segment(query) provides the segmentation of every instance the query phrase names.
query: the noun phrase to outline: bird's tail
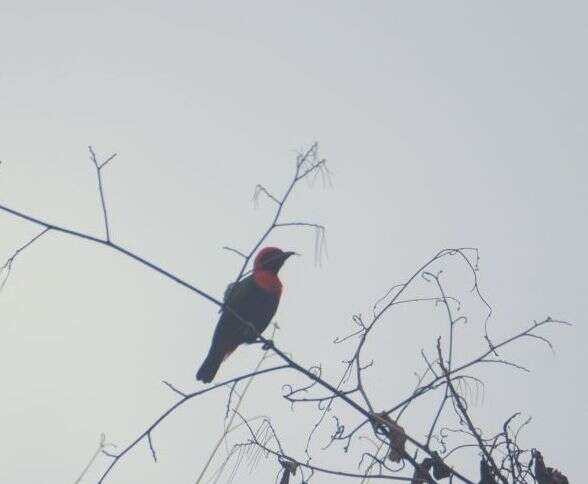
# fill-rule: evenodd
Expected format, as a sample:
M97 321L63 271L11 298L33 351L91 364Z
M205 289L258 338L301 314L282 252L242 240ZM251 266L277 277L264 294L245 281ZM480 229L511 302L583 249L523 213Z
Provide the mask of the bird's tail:
M214 378L224 358L212 352L210 352L202 364L196 375L196 379L205 383L210 383Z

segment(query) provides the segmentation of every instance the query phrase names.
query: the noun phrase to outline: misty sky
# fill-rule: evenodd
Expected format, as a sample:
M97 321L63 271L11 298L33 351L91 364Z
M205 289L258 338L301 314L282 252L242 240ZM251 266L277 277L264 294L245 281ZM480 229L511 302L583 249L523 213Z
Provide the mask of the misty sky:
M327 227L328 256L316 265L312 229L282 229L268 243L303 253L283 268L284 295L278 314L278 344L306 366L322 363L325 379L336 381L352 348L331 342L353 330L352 315L370 315L373 303L445 247L477 247L480 251L480 286L494 310L489 329L497 341L549 315L575 323L571 328L548 328L541 332L555 344L555 353L542 343L528 339L500 354L531 369L529 374L497 365L475 373L487 383L471 400L472 414L488 435L499 431L505 419L518 411L533 420L521 435L522 446L542 449L548 464L561 468L573 482L580 482L587 446L584 437L588 408L586 382L587 244L588 71L585 60L588 41L588 7L582 1L448 2L102 2L88 7L79 2L0 2L0 203L65 226L103 236L96 178L86 150L91 144L101 157L119 154L103 172L114 240L218 297L240 268L240 259L222 246L248 251L274 215L270 201L251 202L258 182L280 195L292 176L296 154L316 140L333 173L331 185L298 186L283 220L321 223ZM164 379L189 392L200 387L193 377L208 348L218 311L212 304L111 250L63 235L51 233L20 254L0 298L0 482L13 483L74 483L105 432L107 440L124 448L178 397L160 383ZM227 390L188 403L152 434L160 461L155 465L144 442L114 469L107 483L194 483L223 426ZM377 408L386 409L409 394L423 365L420 348L433 355L437 336L447 337L444 308L431 305L404 306L386 315L365 355L376 362L365 378ZM316 408L297 406L293 414L281 395L281 384L305 381L291 373L256 380L242 411L246 416L271 415L289 453L303 460L306 437L318 415ZM458 329L456 352L463 360L483 349L484 306L469 292L471 280L456 258L442 265L450 294L462 297L468 323ZM316 465L356 472L363 444L344 455L340 446L320 452L333 428L329 419L313 446ZM2 261L40 229L0 212L0 254ZM402 416L405 429L422 441L439 397L435 396ZM239 349L220 369L219 379L252 370L261 355L258 345ZM263 460L252 470L244 462L234 482L273 482L278 470L275 460ZM478 455L463 453L451 461L471 479L478 479ZM96 461L83 483L93 483L109 462L105 456ZM411 295L434 295L434 287L420 280ZM354 422L353 413L338 405L334 413ZM319 474L313 482L342 482Z

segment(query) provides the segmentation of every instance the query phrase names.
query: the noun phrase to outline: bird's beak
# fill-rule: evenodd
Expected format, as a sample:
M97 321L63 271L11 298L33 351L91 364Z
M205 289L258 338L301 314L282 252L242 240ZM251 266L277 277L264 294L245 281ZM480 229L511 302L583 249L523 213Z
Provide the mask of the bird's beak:
M286 252L284 252L283 255L284 260L288 259L289 257L293 255L300 256L300 254L296 252L290 251Z

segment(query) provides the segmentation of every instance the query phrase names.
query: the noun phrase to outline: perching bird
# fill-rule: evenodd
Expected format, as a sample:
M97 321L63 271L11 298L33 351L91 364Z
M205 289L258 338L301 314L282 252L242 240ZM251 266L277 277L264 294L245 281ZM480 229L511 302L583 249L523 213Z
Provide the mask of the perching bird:
M223 310L214 333L209 353L197 373L196 379L208 383L212 381L222 362L242 343L253 343L258 335L266 329L277 310L282 290L282 284L277 275L284 262L296 252L286 252L274 247L266 247L259 252L255 259L252 274L238 282L234 284L230 284L225 292L224 303L233 311L227 309ZM240 318L253 326L256 331L238 319L232 311L238 314Z

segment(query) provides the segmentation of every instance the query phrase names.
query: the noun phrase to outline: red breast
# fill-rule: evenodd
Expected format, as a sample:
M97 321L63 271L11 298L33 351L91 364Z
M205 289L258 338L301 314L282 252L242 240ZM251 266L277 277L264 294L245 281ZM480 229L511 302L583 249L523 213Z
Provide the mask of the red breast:
M282 284L279 278L275 273L268 271L254 271L253 277L257 285L266 291L279 299L281 295L282 289Z

